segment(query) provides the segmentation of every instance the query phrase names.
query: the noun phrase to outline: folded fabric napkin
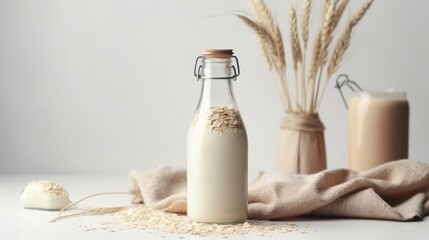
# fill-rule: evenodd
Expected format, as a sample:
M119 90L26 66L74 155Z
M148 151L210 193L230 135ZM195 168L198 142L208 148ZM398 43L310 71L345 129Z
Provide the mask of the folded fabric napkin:
M305 215L382 219L402 221L413 220L420 220L429 213L429 164L422 163L410 160L401 160L388 163L368 171L360 173L345 169L326 170L322 172L310 175L299 175L282 172L272 173L261 172L254 182L250 184L248 191L248 219L272 220ZM186 170L169 167L158 167L148 171L132 171L130 175L132 182L131 192L134 196L133 203L143 203L148 206L170 212L186 213Z

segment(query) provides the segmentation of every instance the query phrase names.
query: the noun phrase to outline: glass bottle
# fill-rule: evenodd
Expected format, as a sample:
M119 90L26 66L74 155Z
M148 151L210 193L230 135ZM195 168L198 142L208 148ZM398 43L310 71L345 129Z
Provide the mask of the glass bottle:
M202 89L199 101L188 133L187 152L187 209L188 217L194 221L212 223L233 223L244 222L247 217L247 179L248 157L248 146L246 130L237 106L232 89L232 83L239 74L239 67L237 58L233 55L233 51L229 49L212 49L204 50L202 56L198 57L195 66L194 73L202 83Z

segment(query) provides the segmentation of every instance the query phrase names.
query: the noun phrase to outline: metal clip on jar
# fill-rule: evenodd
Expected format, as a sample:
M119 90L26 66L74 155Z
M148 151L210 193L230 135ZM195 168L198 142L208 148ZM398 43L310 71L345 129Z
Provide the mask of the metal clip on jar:
M194 221L212 223L236 223L245 221L247 217L247 184L248 150L247 134L232 91L232 80L235 80L240 73L238 59L234 56L232 50L213 49L203 51L202 55L196 59L194 74L198 80L202 80L202 92L188 133L187 152L187 213L189 218Z

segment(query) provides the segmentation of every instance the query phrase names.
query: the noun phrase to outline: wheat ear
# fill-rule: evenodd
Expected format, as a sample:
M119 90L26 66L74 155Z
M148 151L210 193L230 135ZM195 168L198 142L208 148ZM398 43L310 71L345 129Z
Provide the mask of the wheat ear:
M322 30L321 32L320 30L314 41L312 53L312 61L309 74L308 79L307 78L308 83L306 87L307 97L307 99L310 103L309 107L311 112L312 104L312 97L314 92L316 77L319 68L320 62L319 60L322 46L321 41ZM308 104L306 102L306 108Z
M93 215L101 215L112 214L123 210L127 208L128 207L119 206L121 207L113 207L97 208L93 208L85 209L85 213Z
M338 6L335 12L332 22L332 28L335 29L340 21L343 14L349 2L349 0L343 0Z
M299 111L303 111L300 103L298 99L298 84L299 86L298 77L298 67L302 61L302 54L300 40L298 30L298 23L296 11L294 2L292 3L289 14L290 26L291 47L292 51L293 65L295 77L295 99L297 107Z
M271 68L271 63L274 63L278 72L279 69L278 65L281 61L279 59L279 55L277 51L276 43L274 40L272 35L266 29L256 22L249 18L245 16L241 15L236 16L246 25L250 28L256 33L259 43L260 50L264 58L266 64L269 69ZM284 83L284 79L282 77L279 82L277 82L278 87L285 111L291 111L292 107L290 101L289 94L287 88ZM279 77L285 74L279 72Z
M328 53L328 49L332 39L333 28L332 24L335 13L336 2L339 2L335 0L333 1L332 1L326 14L324 18L322 29L321 42L321 49L319 61L320 61L320 68L323 68L323 66L326 62L326 60Z
M356 14L354 14L344 32L339 39L337 44L334 49L327 71L328 75L328 79L336 72L342 60L345 53L348 48L350 43L351 33L353 29L359 22L366 13L367 11L370 7L373 2L373 0L369 0L362 6Z
M268 69L271 69L271 66L272 62L277 61L277 55L275 43L272 37L267 30L254 21L247 17L242 15L237 15L238 18L246 25L254 31L259 41L259 46L262 54L265 60L266 66L267 64Z
M343 58L344 54L348 48L350 44L351 33L353 28L354 27L350 24L349 23L346 29L339 39L334 49L332 57L327 69L328 79L333 75L338 68Z
M359 10L353 17L351 21L351 24L354 26L356 26L366 13L367 11L371 6L373 2L373 0L369 0L364 4L363 4L361 8Z
M324 17L321 32L322 32L321 37L321 49L319 59L319 66L317 70L319 74L318 79L312 82L313 85L317 84L316 90L312 85L310 109L311 112L315 112L319 92L320 84L322 80L323 69L324 69L327 60L328 54L328 49L332 40L333 36L333 32L334 30L332 24L335 13L336 6L340 0L332 0L326 13Z
M304 109L305 112L306 110L306 106L307 94L306 73L307 52L309 36L309 29L311 10L311 5L312 1L310 0L304 0L303 3L302 8L302 12L301 33L303 41L303 57L301 71L301 95L302 101L301 105Z
M83 201L87 199L102 195L124 194L131 194L128 192L103 192L101 193L93 194L85 197L75 202L70 203L59 211L57 217L56 217L49 222L54 222L65 218L83 215L92 214L96 215L97 214L108 214L120 211L126 208L127 207L117 207L99 208L95 208L83 209L79 207L78 208L82 210L81 212L71 214L67 215L62 215L63 212L73 207L77 207L77 203L78 204Z
M272 58L278 54L274 51L276 50L275 44L271 36L267 33L266 29L260 26L254 21L247 17L242 15L236 15L242 22L254 31L257 36L260 51L266 65L269 70L271 70L273 61L277 60Z
M312 63L311 65L310 72L308 80L313 80L317 77L316 76L320 61L319 60L321 49L321 38L322 32L320 31L316 37L314 41L313 47L312 58Z
M275 26L273 18L270 11L266 5L262 0L248 0L248 3L251 9L254 16L259 20L261 25L269 31L274 32L276 27Z
M331 0L323 0L322 5L323 3L323 16L326 16L327 13L331 4Z
M272 15L270 11L266 5L263 0L249 0L248 2L251 9L254 15L262 27L266 29L267 32L271 35L275 45L277 62L276 66L279 73L286 71L286 63L284 47L282 37L280 30L274 21Z
M329 64L327 70L327 76L328 74L327 80L324 85L322 93L320 99L318 100L319 104L322 100L325 93L328 81L337 70L343 59L345 53L350 45L351 35L354 28L360 21L366 13L372 4L374 0L368 0L359 10L356 14L354 14L343 33L340 37L335 47Z
M266 5L263 0L249 0L248 3L261 27L263 27L271 37L274 43L275 51L275 61L271 61L273 62L277 72L280 77L281 81L280 85L283 92L282 94L285 98L287 111L293 111L291 103L290 96L288 88L288 84L285 72L286 70L286 62L285 51L282 37L281 32L278 26L274 21L271 13Z
M279 71L284 74L286 70L286 59L284 47L281 32L278 26L277 26L275 31L273 32L273 36L277 50L278 57L279 63ZM288 82L284 83L287 84L287 83Z
M301 27L302 25L302 30L301 30L304 48L305 49L306 49L308 45L309 33L309 25L310 21L311 5L312 1L310 0L304 0L302 10L302 20Z
M292 4L289 14L290 24L291 43L293 62L294 70L297 71L298 65L302 60L302 54L300 41L298 33L298 27L296 11L294 4Z

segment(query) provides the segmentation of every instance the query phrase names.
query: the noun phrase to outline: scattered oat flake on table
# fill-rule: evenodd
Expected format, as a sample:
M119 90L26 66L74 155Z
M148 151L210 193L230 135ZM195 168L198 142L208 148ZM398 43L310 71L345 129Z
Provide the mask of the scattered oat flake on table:
M126 230L143 230L155 234L167 234L190 235L203 237L207 236L228 238L228 236L244 236L250 234L256 234L259 236L270 237L274 234L284 234L292 232L302 233L306 233L305 229L296 225L282 222L261 221L251 220L238 224L211 224L194 222L189 220L187 216L169 213L144 206L133 206L108 215L113 217L114 221L105 221L98 223L101 225L96 229L112 232ZM85 228L90 229L96 228L93 224Z

